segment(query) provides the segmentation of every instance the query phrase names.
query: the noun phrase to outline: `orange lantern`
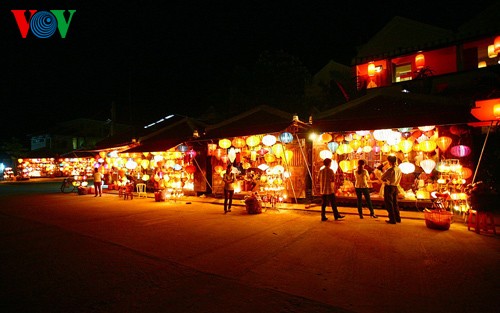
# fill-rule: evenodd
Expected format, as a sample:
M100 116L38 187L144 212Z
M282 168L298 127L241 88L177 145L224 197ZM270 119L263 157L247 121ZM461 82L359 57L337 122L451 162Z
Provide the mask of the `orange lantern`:
M332 140L332 136L328 133L324 133L320 135L320 141L324 142L322 143L327 143L331 141Z
M439 149L443 152L444 152L448 149L452 142L452 140L450 137L444 136L440 136L436 141L436 143Z
M194 174L196 171L196 167L193 165L188 165L185 167L185 171L190 174Z
M497 36L494 40L494 50L496 54L500 53L500 36Z
M422 54L417 54L415 58L415 65L417 69L422 69L425 65L425 56Z
M462 167L461 170L461 172L463 179L467 179L471 177L473 173L473 172L470 168L464 167Z
M496 99L481 100L475 101L475 107L471 109L471 114L479 120L482 121L490 121L495 120L500 118L500 98L494 98Z
M235 137L232 141L232 145L237 148L241 148L245 146L246 145L246 141L243 138L239 137Z
M373 63L369 63L368 66L368 75L371 77L375 75L375 64Z

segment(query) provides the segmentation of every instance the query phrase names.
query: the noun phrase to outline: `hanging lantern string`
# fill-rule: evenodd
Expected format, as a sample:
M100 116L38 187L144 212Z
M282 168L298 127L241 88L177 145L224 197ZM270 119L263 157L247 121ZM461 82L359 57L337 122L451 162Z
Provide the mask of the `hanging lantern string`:
M286 146L283 147L284 152L283 156L285 160L285 164L286 170L290 173L289 169L288 160L286 154ZM292 179L290 178L287 180L290 182L290 186L291 186L295 201L297 204L297 198L295 190Z
M203 174L203 171L202 171L200 166L197 161L196 158L193 158L193 160L196 165L198 169L202 175L205 181L210 188L210 189L214 190L213 189L211 185L207 179L205 174Z
M301 154L302 152L303 159L307 166L306 167L308 171L309 176L311 180L313 189L315 188L314 181L309 165L309 164L306 157L299 139L298 135L296 133L296 137L300 148Z

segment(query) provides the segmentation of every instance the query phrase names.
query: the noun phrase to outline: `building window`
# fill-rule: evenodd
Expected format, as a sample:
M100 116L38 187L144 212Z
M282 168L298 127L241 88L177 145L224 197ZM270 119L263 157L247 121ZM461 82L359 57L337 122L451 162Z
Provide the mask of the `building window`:
M395 68L395 82L399 82L411 80L412 78L412 70L411 63L407 64L396 65Z

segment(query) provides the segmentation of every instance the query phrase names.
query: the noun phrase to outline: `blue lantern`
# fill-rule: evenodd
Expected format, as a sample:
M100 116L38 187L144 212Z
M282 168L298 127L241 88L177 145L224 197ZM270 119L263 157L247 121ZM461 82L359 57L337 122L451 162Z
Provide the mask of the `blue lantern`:
M339 146L339 144L338 143L333 141L334 142L329 142L327 145L329 150L333 153L335 153L337 149Z
M287 144L293 141L293 135L289 132L284 132L279 135L279 139L282 143Z
M182 144L178 146L177 149L179 152L184 152L188 151L188 147L189 146L185 145Z

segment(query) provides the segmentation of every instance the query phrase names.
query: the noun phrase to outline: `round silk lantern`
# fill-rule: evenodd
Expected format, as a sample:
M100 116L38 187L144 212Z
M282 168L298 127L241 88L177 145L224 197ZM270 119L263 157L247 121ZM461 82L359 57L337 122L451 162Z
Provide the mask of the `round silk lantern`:
M412 151L413 143L411 140L406 139L401 141L400 140L399 146L400 150L404 153L408 153Z
M348 154L353 152L354 151L350 145L345 143L340 145L336 152L340 155L343 154Z
M293 157L293 151L289 150L286 150L284 153L283 157L286 163L292 162L291 161Z
M335 153L339 146L340 145L336 142L329 142L327 145L329 150L333 153Z
M284 150L284 149L282 144L276 144L272 146L272 150L276 158L281 158L283 156Z
M247 136L246 143L249 147L253 147L257 146L260 142L260 138L257 136L253 135L248 137Z
M336 160L332 160L330 168L335 172L333 173L336 173L338 169L339 166L337 161Z
M219 141L218 143L221 148L226 149L230 147L232 143L231 142L229 139L225 138L220 140Z
M415 165L412 163L405 161L407 162L400 163L398 167L401 169L402 173L407 174L413 173L415 170Z
M276 142L277 141L275 136L273 135L265 135L262 139L262 143L267 146L271 146L275 144Z
M437 145L435 141L427 140L425 140L419 143L419 147L420 151L429 152L433 151L436 149Z
M447 148L448 149L452 142L452 140L450 137L444 136L440 136L436 141L436 143L441 152L446 152Z
M276 158L274 154L271 154L269 153L265 155L264 158L267 163L271 163L277 160L276 159Z
M237 148L241 148L245 146L246 145L246 141L243 138L239 137L235 137L232 141L232 145Z
M322 150L321 152L320 150L319 157L323 160L327 158L330 158L331 160L332 156L333 156L331 151L329 150Z
M194 174L196 171L196 167L193 165L188 165L185 167L185 171L190 174Z
M379 141L386 141L388 137L389 137L392 132L392 130L390 129L378 129L380 130L375 130L373 133L374 138Z
M189 146L185 145L182 144L178 146L177 149L179 152L184 152L188 151L188 147Z
M321 134L319 139L320 139L321 142L326 143L330 142L332 140L332 136L328 133L325 133Z
M433 130L436 127L434 126L421 126L417 128L424 132Z
M357 140L355 139L351 141L350 140L349 145L354 149L352 150L357 150L361 145L361 144L360 140Z
M471 148L467 146L463 145L456 145L458 146L454 146L450 149L450 153L454 156L459 157L463 157L468 156L471 152Z
M293 135L289 132L284 132L279 135L279 139L282 143L287 144L293 141Z
M464 167L462 167L461 173L463 178L466 179L470 178L472 176L473 172L470 168Z

